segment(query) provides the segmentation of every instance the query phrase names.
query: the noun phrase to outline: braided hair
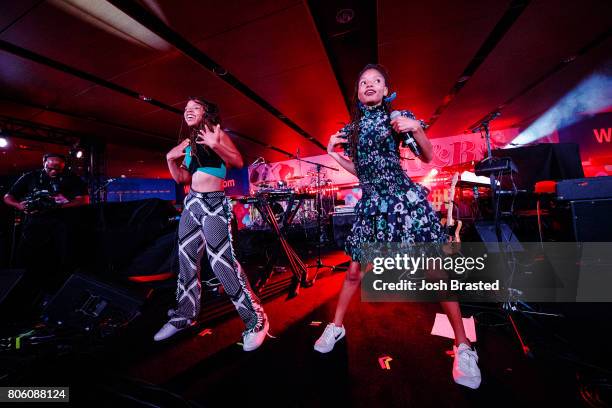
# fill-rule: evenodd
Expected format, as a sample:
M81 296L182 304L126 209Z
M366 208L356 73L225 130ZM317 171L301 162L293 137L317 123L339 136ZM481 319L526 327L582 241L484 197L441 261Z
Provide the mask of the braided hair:
M348 136L351 156L356 159L357 155L357 148L359 136L359 122L363 115L363 113L359 99L359 81L364 72L371 69L378 71L383 77L385 81L385 85L389 91L391 86L388 72L386 68L379 64L368 64L360 71L355 84L351 108L351 119L352 129L349 138ZM382 105L388 115L392 110L391 102L383 98ZM393 132L397 144L399 147L399 135Z

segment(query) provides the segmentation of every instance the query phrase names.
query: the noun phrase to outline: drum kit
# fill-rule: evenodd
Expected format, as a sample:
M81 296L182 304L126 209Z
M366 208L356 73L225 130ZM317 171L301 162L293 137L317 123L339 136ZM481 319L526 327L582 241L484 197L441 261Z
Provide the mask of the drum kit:
M258 173L261 177L254 184L257 190L251 191L251 195L238 200L248 205L252 222L251 228L266 228L266 223L274 231L290 264L291 269L294 276L290 296L296 296L300 286L311 286L316 280L319 270L323 268L329 268L333 270L335 266L323 264L321 260L321 248L324 244L322 229L322 220L328 220L327 215L333 210L335 189L331 180L327 176L321 177L325 170L339 171L339 169L308 160L299 159L299 149L295 158L299 165L298 175L291 175L281 180L269 178L270 168L263 158L258 158L251 166L258 166L265 165L263 171ZM286 229L294 222L302 224L305 231L307 222L316 225L317 261L311 265L306 265L292 248L287 239ZM313 165L313 170L306 174L311 177L308 183L302 183L301 163ZM316 268L314 275L309 279L308 268ZM263 278L264 285L267 278Z
M292 194L302 195L307 192L297 187L297 182L304 176L290 176L284 180L266 179L260 180L252 184L258 189L252 192L250 198L255 199L264 196L270 201L274 201L272 209L278 222L281 215L286 209L286 203L285 199ZM249 207L249 213L251 221L250 227L257 229L267 228L267 224L255 205ZM308 212L311 207L310 202L314 200L308 198L303 200L303 204L298 208L293 222L301 223L306 222Z
M256 188L252 193L251 197L254 197L269 193L279 196L288 195L291 193L306 197L302 202L302 204L297 211L292 223L304 225L312 224L317 221L318 212L320 211L323 218L326 219L328 214L333 211L335 200L335 190L331 179L327 178L324 172L318 179L316 170L306 172L307 176L299 175L291 175L282 180L268 178L259 180L253 184ZM255 206L249 206L249 213L252 225L251 228L265 228L266 224L263 218ZM286 203L279 200L284 212ZM301 181L306 178L309 178L306 184ZM280 212L281 207L277 205L278 209L275 213Z

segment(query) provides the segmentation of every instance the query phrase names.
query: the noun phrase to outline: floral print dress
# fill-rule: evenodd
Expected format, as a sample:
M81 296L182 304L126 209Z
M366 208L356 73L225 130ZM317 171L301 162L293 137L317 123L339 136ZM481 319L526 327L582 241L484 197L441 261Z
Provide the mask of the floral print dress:
M344 146L345 152L353 161L362 192L362 197L355 207L356 221L345 243L345 249L354 262L367 262L362 251L363 244L381 242L398 242L411 244L419 242L445 242L446 238L437 215L427 200L428 190L410 179L400 165L400 155L388 114L382 105L373 107L361 105L363 115L358 124L359 133L356 159L350 156L351 148L348 144ZM351 123L339 130L348 136L357 124ZM402 111L402 115L414 119L412 112Z

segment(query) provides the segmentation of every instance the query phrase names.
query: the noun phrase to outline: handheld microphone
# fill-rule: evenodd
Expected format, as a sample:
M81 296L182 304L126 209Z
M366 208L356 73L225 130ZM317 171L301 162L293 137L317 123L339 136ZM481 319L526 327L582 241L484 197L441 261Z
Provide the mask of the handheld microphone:
M412 131L409 131L401 134L404 136L402 143L402 147L408 147L417 158L421 155L420 147L414 138ZM401 116L401 112L397 111L393 111L390 115L390 119L392 120L397 117Z

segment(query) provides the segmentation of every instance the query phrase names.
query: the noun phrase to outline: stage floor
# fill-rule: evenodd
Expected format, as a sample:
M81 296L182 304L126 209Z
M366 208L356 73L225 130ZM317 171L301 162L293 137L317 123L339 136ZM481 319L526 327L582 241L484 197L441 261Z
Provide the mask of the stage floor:
M296 298L277 297L265 303L272 335L259 350L246 354L238 344L243 326L235 315L208 325L202 325L167 342L153 343L152 336L163 322L161 312L146 314L125 333L103 349L80 353L76 350L58 351L55 356L32 364L21 382L33 384L70 384L73 401L115 403L130 406L143 406L137 400L157 401L158 406L177 406L176 398L183 398L201 406L282 406L286 407L353 406L469 407L480 406L582 406L580 393L587 387L569 363L545 353L539 353L533 360L524 356L509 326L499 316L476 309L464 308L464 316L475 315L477 321L478 349L483 380L480 390L471 390L454 384L451 375L451 340L431 335L430 331L439 308L438 304L396 303L362 303L357 295L353 300L345 322L347 337L339 342L331 353L323 355L313 351L313 344L333 314L335 299L344 278L343 273L323 274L311 288L303 289ZM378 358L391 356L390 370L381 369ZM339 263L346 259L336 253L330 253L324 260Z

